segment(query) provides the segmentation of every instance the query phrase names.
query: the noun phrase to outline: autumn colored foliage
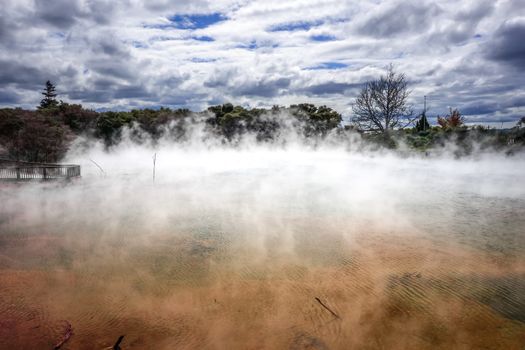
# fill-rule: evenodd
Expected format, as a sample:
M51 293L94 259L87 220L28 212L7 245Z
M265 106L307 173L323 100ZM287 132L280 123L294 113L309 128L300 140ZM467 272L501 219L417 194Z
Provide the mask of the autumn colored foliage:
M443 117L438 116L437 121L440 126L444 129L453 129L461 126L464 125L464 118L461 114L458 109L454 109L454 110L451 109L449 114Z

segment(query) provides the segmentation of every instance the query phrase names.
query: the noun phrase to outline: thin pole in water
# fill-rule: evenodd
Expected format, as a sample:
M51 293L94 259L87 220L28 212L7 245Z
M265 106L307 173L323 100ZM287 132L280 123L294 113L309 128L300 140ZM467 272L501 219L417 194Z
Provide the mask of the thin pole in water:
M155 172L156 168L155 170L156 166L156 152L153 156L153 182L155 182Z
M427 97L425 94L424 99L424 112L425 118L426 120L427 104ZM424 123L423 126L423 131L426 131L426 123ZM427 120L428 122L428 119Z

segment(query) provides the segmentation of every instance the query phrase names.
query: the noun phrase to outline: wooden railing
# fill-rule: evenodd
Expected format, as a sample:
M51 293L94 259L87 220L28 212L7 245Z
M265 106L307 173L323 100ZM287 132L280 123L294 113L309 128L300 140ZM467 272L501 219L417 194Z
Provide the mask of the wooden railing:
M26 163L18 165L5 167L0 167L0 180L13 180L17 181L32 180L45 180L68 179L82 176L81 175L81 170L79 165L65 165L51 164L41 165L43 164L35 165L29 165Z

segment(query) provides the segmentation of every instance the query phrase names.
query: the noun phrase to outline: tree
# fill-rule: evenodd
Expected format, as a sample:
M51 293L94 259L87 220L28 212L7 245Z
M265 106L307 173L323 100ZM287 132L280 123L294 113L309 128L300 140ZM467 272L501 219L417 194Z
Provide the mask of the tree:
M421 115L420 119L417 122L415 126L416 131L418 132L425 131L430 129L430 126L427 119L426 114L424 111Z
M386 74L375 80L369 82L365 85L356 99L352 109L356 116L353 118L353 122L360 130L374 132L387 133L391 130L397 128L403 128L415 121L411 117L413 113L411 106L407 103L410 92L408 89L408 83L404 74L395 72L393 65L388 65Z
M99 114L99 115L96 121L95 128L95 136L104 140L107 147L119 142L121 138L122 130L125 126L129 126L133 121L133 117L131 113L127 112L119 112L110 111Z
M53 116L60 120L71 129L74 133L79 134L86 133L95 126L97 120L98 114L91 110L84 109L82 105L76 104L71 104L65 103L61 101L58 105L56 109L53 110Z
M324 136L332 130L340 126L343 117L336 111L326 106L316 106L312 104L302 103L304 104L294 105L290 105L291 114L300 120L304 122L303 131L305 136Z
M65 154L73 137L69 128L58 118L52 118L41 112L31 111L19 109L4 109L0 111L0 146L2 146L7 150L7 154L11 159L38 162L55 162L60 160Z
M453 109L455 110L450 109L450 113L447 116L443 117L439 117L438 115L437 121L440 126L444 129L453 129L462 126L464 123L464 119L458 109Z
M55 86L48 80L46 83L45 89L42 93L44 96L40 103L40 109L44 109L52 107L56 107L59 103L55 100L57 95Z
M518 129L522 127L524 124L525 126L525 117L522 117L518 122L516 126L517 126Z

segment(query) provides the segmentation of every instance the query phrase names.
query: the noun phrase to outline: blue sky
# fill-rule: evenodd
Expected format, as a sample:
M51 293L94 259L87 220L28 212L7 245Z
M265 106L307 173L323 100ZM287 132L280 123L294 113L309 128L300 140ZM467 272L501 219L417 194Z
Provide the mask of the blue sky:
M39 91L48 78L56 83L61 99L94 108L126 109L165 106L202 110L210 105L227 102L253 107L264 107L305 102L329 105L349 117L354 98L363 84L383 73L386 66L391 63L408 77L412 91L411 100L416 110L422 108L424 95L428 96L430 115L444 114L451 107L463 110L469 121L514 121L525 114L525 6L514 0L423 1L377 0L350 1L320 0L265 1L243 0L144 1L72 0L3 0L0 20L0 106L20 106L33 109L40 99Z
M172 23L174 28L190 30L207 28L208 27L228 19L222 14L220 13L212 13L208 14L176 14L167 18Z

